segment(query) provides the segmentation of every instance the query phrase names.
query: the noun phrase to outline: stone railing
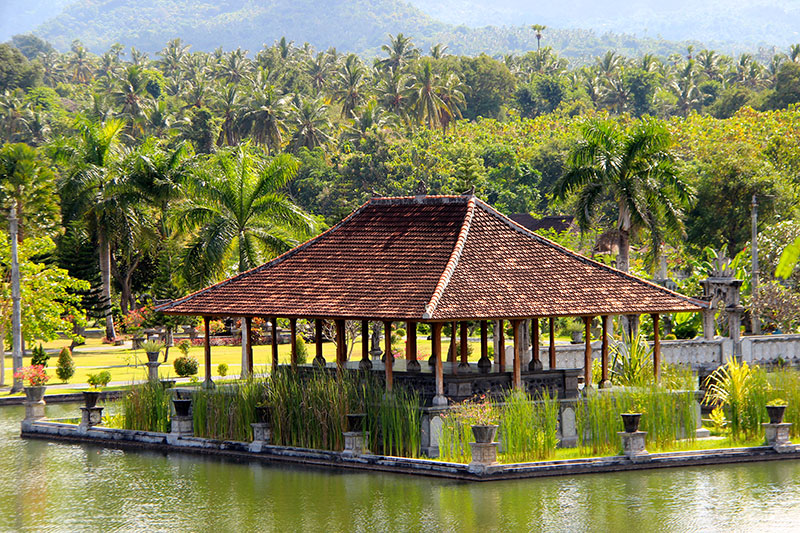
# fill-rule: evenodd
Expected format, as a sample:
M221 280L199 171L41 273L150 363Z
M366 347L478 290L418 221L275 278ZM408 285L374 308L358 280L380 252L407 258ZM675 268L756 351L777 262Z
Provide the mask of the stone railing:
M779 335L770 335L748 336L742 338L741 345L742 360L752 363L761 364L773 364L781 362L795 365L800 364L800 335L783 334Z

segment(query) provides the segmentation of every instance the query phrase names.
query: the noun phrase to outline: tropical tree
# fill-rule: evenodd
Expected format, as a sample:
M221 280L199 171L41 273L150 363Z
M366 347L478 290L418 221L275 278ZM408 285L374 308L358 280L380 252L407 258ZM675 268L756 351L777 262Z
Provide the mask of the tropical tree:
M111 234L125 216L124 209L115 193L117 178L114 166L119 156L118 140L125 123L115 118L104 122L95 122L82 118L76 125L77 133L75 145L57 148L56 159L65 164L66 168L59 185L63 202L62 208L66 222L80 218L85 218L92 233L96 235L104 300L111 302ZM116 334L110 306L105 313L106 338L115 340Z
M537 51L540 50L540 42L543 36L542 33L547 27L547 26L539 24L535 24L531 26L534 31L537 42Z
M338 74L338 87L335 93L335 96L342 106L341 113L341 117L348 117L364 100L365 76L366 72L364 67L357 55L353 54L349 54Z
M419 50L414 46L411 38L399 33L396 37L389 35L389 44L382 45L381 49L387 53L388 57L378 62L379 67L384 70L394 73L403 70L405 66L409 64L419 56Z
M641 229L647 229L650 233L655 260L666 229L677 231L682 229L682 204L689 200L690 192L686 184L679 178L674 165L674 157L670 150L671 141L670 134L663 123L653 119L642 119L629 128L624 128L615 121L608 119L590 119L580 127L581 137L569 152L566 171L555 185L555 193L561 200L572 194L577 194L575 209L580 228L588 229L597 210L604 201L610 201L616 208L615 224L619 242L618 268L626 272L629 268L630 242L632 234Z
M184 257L185 277L193 286L201 286L231 272L230 267L236 272L243 272L260 264L265 260L289 249L316 229L313 219L290 201L283 189L297 175L298 161L286 153L270 159L261 159L246 143L235 148L221 152L209 160L207 165L196 172L188 183L189 200L176 219L183 230L194 230L194 236L186 248Z
M331 123L328 117L328 106L320 99L305 99L295 94L289 109L289 122L294 128L294 133L289 145L296 150L302 147L312 149L332 141L329 131L331 127Z
M279 150L282 143L284 128L284 118L286 111L286 101L281 95L280 91L267 83L261 87L256 86L249 101L242 107L241 126L243 134L248 134L255 143L266 147L268 151Z
M23 143L3 145L0 149L0 205L4 210L12 205L16 206L19 222L19 240L22 241L28 234L41 236L51 234L56 228L59 213L57 199L55 177L50 168L40 156L35 149Z
M415 103L414 105L418 121L425 124L431 128L437 127L441 125L441 121L442 113L447 107L446 103L442 100L440 94L442 89L440 76L434 72L431 61L426 59L422 61L420 70L417 76L417 81L413 86Z

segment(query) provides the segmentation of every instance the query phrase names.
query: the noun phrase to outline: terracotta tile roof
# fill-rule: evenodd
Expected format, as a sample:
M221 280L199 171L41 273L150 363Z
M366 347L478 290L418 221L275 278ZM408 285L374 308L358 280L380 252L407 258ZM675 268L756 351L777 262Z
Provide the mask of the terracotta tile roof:
M173 314L323 318L419 320L479 319L685 311L697 311L704 304L582 257L523 228L474 197L420 197L372 199L332 229L268 263L159 308Z

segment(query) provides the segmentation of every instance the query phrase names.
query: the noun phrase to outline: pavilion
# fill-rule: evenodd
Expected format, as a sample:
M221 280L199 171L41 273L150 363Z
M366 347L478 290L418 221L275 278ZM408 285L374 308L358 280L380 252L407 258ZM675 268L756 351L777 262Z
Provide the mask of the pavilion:
M211 353L208 324L212 317L243 317L243 341L249 354L248 369L252 373L252 318L261 317L272 321L272 367L278 367L277 318L289 319L291 336L291 367L297 368L296 340L298 318L315 320L317 362L322 361L322 320L334 321L337 340L336 368L347 367L345 321L361 321L362 359L349 365L366 370L374 367L369 358L369 322L383 322L386 364L375 364L376 372L382 365L387 391L392 388L396 373L411 376L427 373L417 359L417 323L424 322L431 326L432 352L428 376L434 389L433 405L445 405L445 379L450 376L505 376L510 387L534 386L542 375L557 374L554 328L555 317L581 317L585 326L584 383L592 384L591 320L599 316L602 327L602 384L608 384L608 332L610 316L651 314L654 324L654 367L657 377L660 369L659 316L664 313L700 311L706 304L581 256L524 228L474 196L429 196L373 198L331 229L263 265L157 308L167 314L202 316L205 322L205 386L211 386ZM513 356L508 369L500 326L500 347L493 364L488 357L488 321L511 322L513 334ZM406 362L403 370L396 370L391 348L391 330L393 322L407 322ZM467 322L480 322L481 356L477 365L469 365L467 349ZM447 363L442 360L442 326L447 323L453 324L452 346L456 344L456 324L460 324L460 354L451 351ZM539 320L549 320L549 370L542 370L539 353ZM531 319L532 359L525 369L521 363L521 325Z

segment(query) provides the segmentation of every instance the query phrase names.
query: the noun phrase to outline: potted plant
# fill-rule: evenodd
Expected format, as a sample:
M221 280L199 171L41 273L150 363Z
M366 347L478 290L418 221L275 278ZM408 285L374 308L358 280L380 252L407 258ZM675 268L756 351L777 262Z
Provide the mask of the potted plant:
M93 389L88 391L83 391L85 407L90 408L94 408L96 405L100 395L100 389L108 385L111 379L111 375L107 369L94 374L87 374L87 382Z
M621 413L624 429L626 433L634 433L638 431L642 413L632 410L631 410Z
M766 407L769 418L771 424L780 424L783 422L785 411L787 406L787 402L784 399L776 398L767 403Z
M14 374L14 379L20 379L23 381L26 397L29 402L38 402L42 401L49 377L46 373L43 365L32 365L24 367L18 372Z
M160 351L165 347L162 343L150 340L141 343L142 349L146 352L149 362L157 362Z
M497 411L485 395L481 395L478 401L466 401L461 407L461 415L470 423L472 432L475 439L476 443L489 443L494 442L498 428L498 416Z

